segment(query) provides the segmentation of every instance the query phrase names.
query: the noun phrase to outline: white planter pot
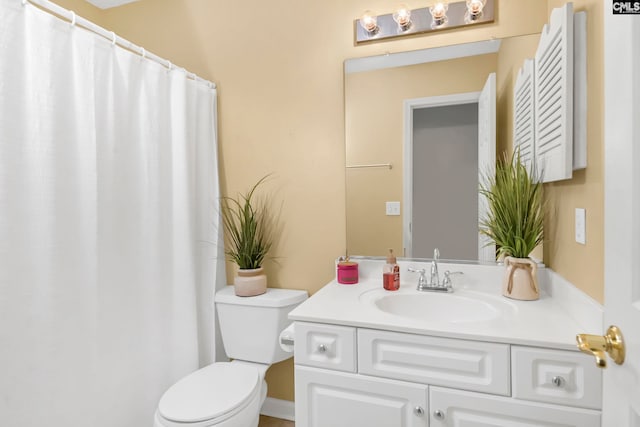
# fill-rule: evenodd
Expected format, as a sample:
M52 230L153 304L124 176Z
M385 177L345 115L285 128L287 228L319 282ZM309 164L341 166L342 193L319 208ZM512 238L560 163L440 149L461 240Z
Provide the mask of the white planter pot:
M255 269L239 269L235 278L234 281L235 294L238 296L247 297L264 294L267 289L267 278L262 267Z
M539 291L537 281L537 264L529 258L520 258L506 257L504 261L505 263L505 273L503 281L503 295L506 297L519 300L537 300L539 297Z

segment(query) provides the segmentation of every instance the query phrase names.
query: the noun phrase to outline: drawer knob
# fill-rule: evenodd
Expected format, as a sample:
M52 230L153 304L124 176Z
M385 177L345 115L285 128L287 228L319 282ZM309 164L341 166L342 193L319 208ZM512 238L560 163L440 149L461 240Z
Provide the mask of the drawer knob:
M418 416L423 416L425 412L423 408L420 406L416 406L414 409L414 414Z
M552 383L557 387L561 387L564 385L565 381L563 377L559 376L554 376L552 379Z
M325 353L327 351L327 347L323 344L320 344L318 347L318 352L323 353Z
M445 419L445 415L443 411L439 410L435 410L433 414L436 419L439 420L443 420Z

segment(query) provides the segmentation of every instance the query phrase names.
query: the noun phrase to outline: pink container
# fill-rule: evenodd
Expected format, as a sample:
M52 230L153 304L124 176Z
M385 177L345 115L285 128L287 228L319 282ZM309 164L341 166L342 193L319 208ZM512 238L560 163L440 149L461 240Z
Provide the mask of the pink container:
M351 284L358 284L358 263L354 262L346 261L342 261L337 264L337 279L338 283L350 285Z

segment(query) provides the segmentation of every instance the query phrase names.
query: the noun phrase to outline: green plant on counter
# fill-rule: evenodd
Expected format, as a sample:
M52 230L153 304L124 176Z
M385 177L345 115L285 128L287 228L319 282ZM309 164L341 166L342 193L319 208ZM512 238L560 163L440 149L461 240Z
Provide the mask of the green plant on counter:
M225 252L229 260L236 263L240 269L255 269L261 267L267 255L273 244L274 217L271 213L265 201L261 199L256 199L256 190L270 175L262 177L246 194L239 194L236 198L228 197L222 197L221 202L222 218L227 237L228 246Z
M488 211L486 215L480 222L480 232L488 237L496 244L498 257L503 255L518 258L527 258L536 247L543 242L543 189L541 179L533 165L529 169L522 163L519 149L510 157L506 154L496 163L495 176L488 171L484 177L484 182L480 187L480 194L485 197L488 203Z

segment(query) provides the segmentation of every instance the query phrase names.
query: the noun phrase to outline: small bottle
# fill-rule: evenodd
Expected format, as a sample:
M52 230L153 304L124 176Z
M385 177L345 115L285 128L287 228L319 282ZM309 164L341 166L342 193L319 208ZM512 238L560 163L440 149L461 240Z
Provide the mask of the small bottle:
M384 289L391 291L399 290L400 284L400 270L398 265L394 254L392 249L389 249L389 254L388 254L386 263L383 267L383 285Z

